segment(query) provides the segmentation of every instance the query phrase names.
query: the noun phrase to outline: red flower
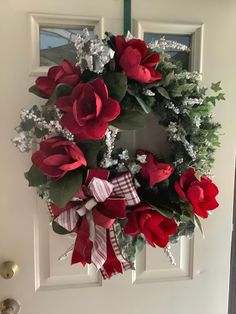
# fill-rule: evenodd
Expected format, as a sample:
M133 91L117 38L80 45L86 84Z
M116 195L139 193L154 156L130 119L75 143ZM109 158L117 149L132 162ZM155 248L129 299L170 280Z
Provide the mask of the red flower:
M116 51L120 66L124 71L128 78L130 78L142 83L150 83L161 79L162 77L161 73L155 69L156 65L160 62L160 58L158 53L154 53L148 54L148 50L145 41L138 39L132 39L126 42L125 37L123 36L116 36L115 40L116 44Z
M58 98L55 105L64 112L61 123L80 140L89 139L95 140L100 139L104 136L108 126L108 122L114 120L120 113L120 105L116 100L109 98L107 87L102 79L98 78L91 83L79 83L74 89L71 96L64 96Z
M151 208L150 206L144 203L140 203L132 212L127 213L128 222L125 226L124 231L127 235L136 236L142 233L145 237L147 241L151 246L155 247L155 245L160 247L164 247L168 244L169 240L169 236L175 233L177 229L177 225L175 221L171 219L165 217Z
M40 149L32 155L32 161L35 166L43 173L47 175L52 179L55 180L59 179L64 176L67 172L78 168L83 165L85 166L87 163L84 156L82 152L77 145L63 138L64 137L52 137L45 140L40 143Z
M47 76L44 76L38 77L35 83L40 92L42 96L42 97L49 98L52 94L57 84L62 83L74 86L77 84L80 78L81 74L80 68L79 66L75 67L73 67L71 63L67 60L63 60L60 66L54 66L49 68Z
M181 198L185 201L189 201L192 205L195 213L203 218L208 218L208 211L215 209L219 206L215 198L219 191L216 185L206 176L202 176L200 180L197 179L195 175L195 170L192 168L188 168L180 177L179 182L175 182L175 189Z
M146 155L146 162L144 163L139 162L141 168L139 172L139 175L144 179L149 180L149 184L152 188L155 184L163 181L169 178L169 176L173 173L174 169L172 165L166 163L162 163L155 160L155 157L151 152L143 150L138 150L136 154L139 155Z

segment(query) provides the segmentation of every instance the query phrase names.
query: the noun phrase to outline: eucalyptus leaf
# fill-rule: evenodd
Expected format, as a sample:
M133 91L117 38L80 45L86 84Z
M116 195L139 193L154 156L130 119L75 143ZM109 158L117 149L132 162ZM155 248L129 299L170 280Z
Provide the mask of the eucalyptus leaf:
M127 89L127 78L123 72L108 72L102 75L105 83L107 87L109 92L109 96L119 102L123 99L126 93Z
M170 100L170 97L166 89L162 87L158 87L157 90L157 92L165 98L169 100Z
M196 214L194 218L195 218L195 224L197 225L201 232L203 237L205 237L203 228L200 220Z
M52 228L54 232L61 235L65 235L70 233L72 232L70 232L61 226L54 220L52 222Z
M36 85L32 85L29 89L29 92L39 97L44 98L41 94L39 89L38 89Z
M144 127L146 116L137 111L126 111L128 112L123 112L117 119L113 120L110 124L122 130L133 130L138 129Z
M29 184L29 186L38 186L46 183L47 181L47 176L46 176L41 172L33 165L32 165L29 171L24 174L26 179L28 180Z
M57 181L52 181L50 185L50 197L53 202L60 208L63 208L75 195L80 189L82 184L82 174L80 169L72 171L71 171L67 173L64 177Z
M53 105L58 97L70 95L71 91L72 91L73 87L69 85L61 83L57 85L53 93L46 103L46 104L44 105L49 106Z

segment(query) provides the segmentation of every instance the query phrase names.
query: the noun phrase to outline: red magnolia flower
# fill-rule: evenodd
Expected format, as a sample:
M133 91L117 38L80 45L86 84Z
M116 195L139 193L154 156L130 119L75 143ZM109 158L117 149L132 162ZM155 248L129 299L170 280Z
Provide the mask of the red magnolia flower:
M149 180L149 184L152 188L155 184L163 181L169 178L169 176L173 173L174 169L172 165L166 163L162 163L155 160L155 157L151 152L143 150L138 150L136 154L137 156L140 155L146 155L146 162L144 163L139 162L139 163L141 167L139 174L143 179Z
M138 39L132 39L126 42L125 37L120 35L115 37L116 47L116 51L119 62L119 66L123 69L128 78L133 79L142 83L150 83L161 79L162 77L161 73L155 69L156 65L160 62L160 58L158 53L154 53L148 54L148 50L145 41Z
M141 233L144 235L147 241L151 246L155 247L155 245L160 247L164 247L168 244L169 240L169 236L175 233L177 229L177 225L175 221L171 219L165 217L151 208L150 206L144 203L140 203L132 212L127 213L128 222L125 226L124 231L127 235L136 236Z
M65 60L63 60L60 66L54 66L49 68L47 76L44 76L38 77L35 83L40 92L42 96L42 97L49 98L52 94L57 84L62 83L74 86L77 84L80 78L81 74L80 67L78 66L74 67L69 61Z
M181 198L185 201L189 201L192 205L195 213L203 218L208 218L208 211L215 209L219 206L215 198L219 191L216 185L206 176L202 176L200 180L197 179L195 175L195 170L192 168L188 168L180 177L179 182L175 182L175 189Z
M64 137L52 137L45 140L40 143L40 149L32 155L32 161L35 166L43 173L47 175L52 179L55 180L59 179L64 176L67 172L78 168L83 165L85 166L87 163L84 156L82 152L77 145L63 138Z
M80 140L89 139L95 140L100 139L104 136L108 126L108 122L114 120L120 113L120 105L116 100L109 98L107 87L102 79L98 78L91 83L79 83L74 89L71 96L64 96L58 98L55 105L64 112L61 123Z

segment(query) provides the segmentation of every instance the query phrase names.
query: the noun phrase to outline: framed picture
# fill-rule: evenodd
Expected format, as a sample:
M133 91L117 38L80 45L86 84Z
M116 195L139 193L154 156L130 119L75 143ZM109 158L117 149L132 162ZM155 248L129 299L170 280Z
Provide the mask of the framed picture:
M187 24L156 22L152 21L136 20L135 23L135 36L143 39L148 43L154 40L159 40L162 38L180 43L189 47L190 52L182 51L171 49L171 51L166 51L175 59L181 62L184 69L192 71L197 71L202 74L203 68L202 70L203 55L203 42L204 24Z
M46 73L49 67L60 63L65 58L74 63L76 60L76 51L74 45L77 34L78 36L84 28L88 29L91 36L93 37L96 35L103 36L104 32L104 22L102 17L84 17L74 16L54 15L30 13L29 15L30 23L30 47L31 51L30 62L30 75L37 76Z

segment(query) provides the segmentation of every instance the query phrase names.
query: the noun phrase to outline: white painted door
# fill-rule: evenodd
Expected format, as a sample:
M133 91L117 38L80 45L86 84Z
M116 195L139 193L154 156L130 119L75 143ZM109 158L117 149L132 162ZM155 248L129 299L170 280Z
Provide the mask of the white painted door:
M96 17L104 17L104 29L116 33L122 33L122 22L123 0L69 0L65 1L51 0L0 0L0 38L1 42L0 59L1 79L0 89L1 151L0 155L1 179L0 215L0 262L13 259L19 266L19 271L15 278L8 280L0 279L0 300L11 297L19 301L22 307L22 314L104 313L149 314L153 313L166 314L227 314L227 309L231 228L235 141L235 118L236 114L235 79L236 64L234 55L236 50L234 31L236 27L236 3L232 0L178 0L132 0L132 15L134 19L158 22L204 25L203 52L202 66L204 83L221 80L228 100L216 109L216 119L223 123L222 135L222 145L216 154L215 173L215 180L221 191L219 198L220 206L204 225L207 238L203 239L198 232L193 241L183 240L173 251L177 261L177 267L171 266L161 250L148 249L138 257L136 272L128 272L123 276L117 276L108 281L103 281L92 268L83 268L77 265L71 267L69 260L58 262L57 258L72 240L52 233L48 225L48 214L43 202L38 201L34 191L29 189L23 175L30 165L30 156L19 153L9 140L15 135L13 128L18 124L18 115L21 108L32 105L36 98L26 92L36 78L29 75L38 60L36 55L32 61L28 12Z

